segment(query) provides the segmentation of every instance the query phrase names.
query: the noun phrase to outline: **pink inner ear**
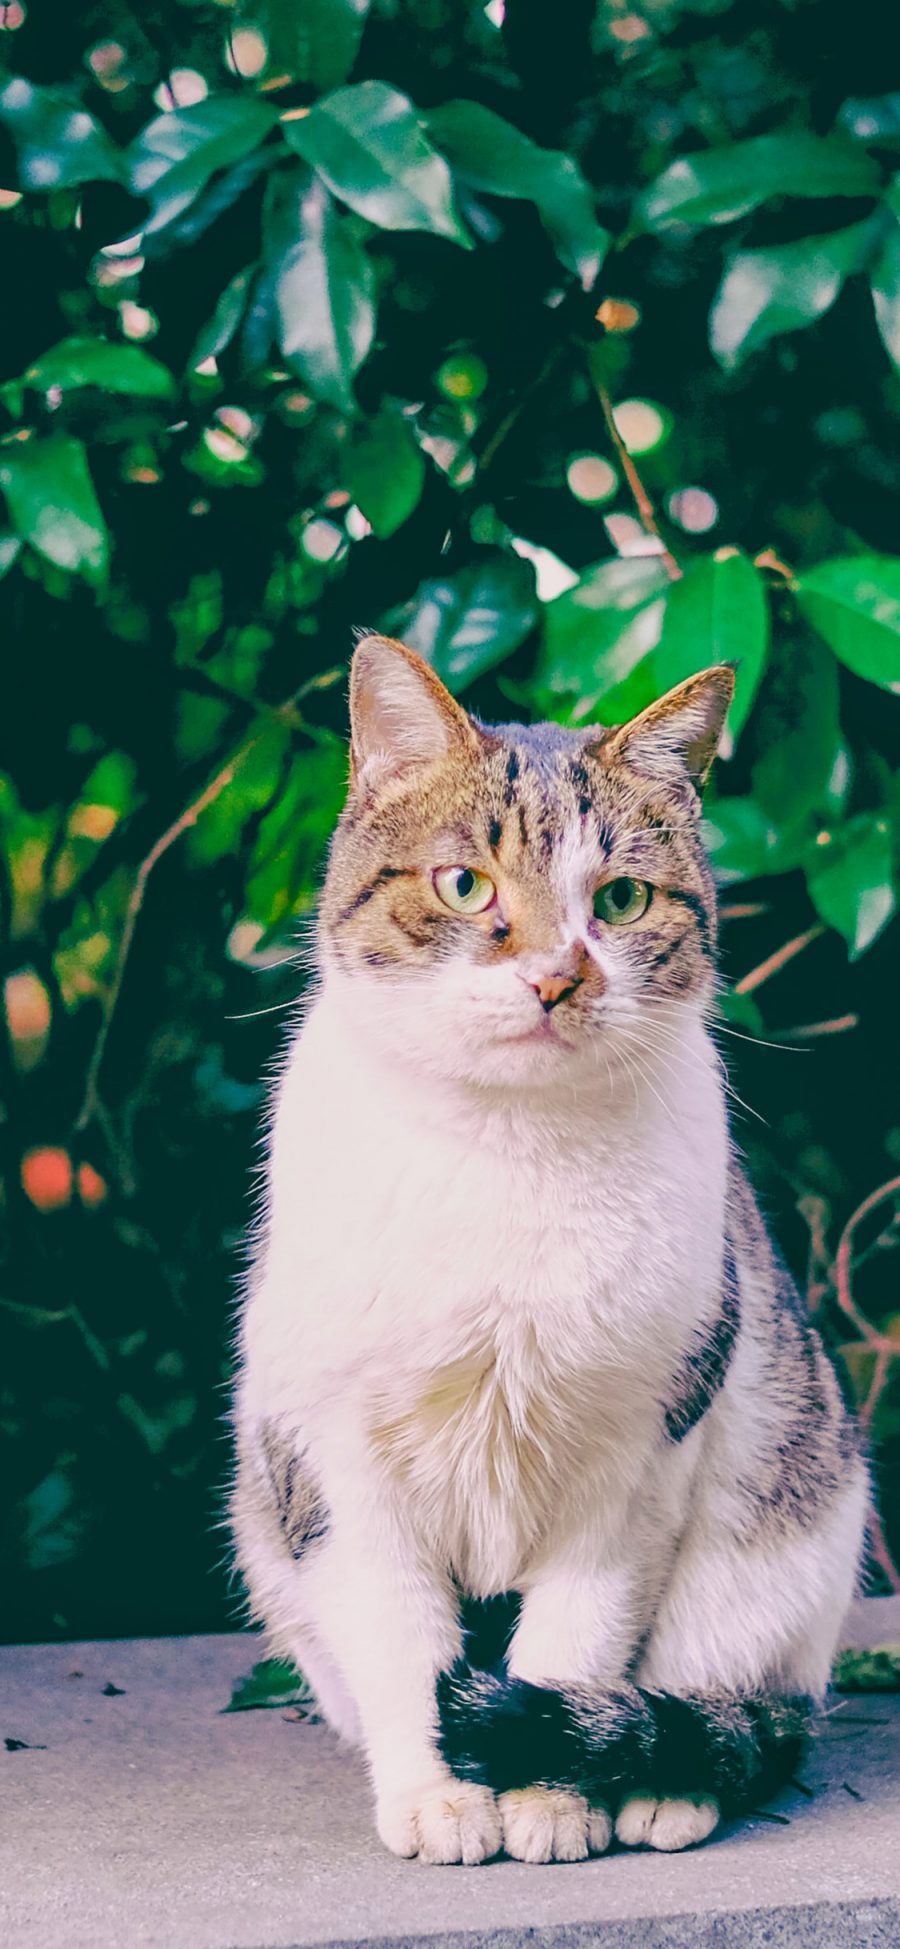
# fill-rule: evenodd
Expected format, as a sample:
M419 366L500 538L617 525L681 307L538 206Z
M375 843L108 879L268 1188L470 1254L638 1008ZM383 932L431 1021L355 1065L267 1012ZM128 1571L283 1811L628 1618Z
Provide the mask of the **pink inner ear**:
M471 744L475 734L467 716L426 663L402 645L384 637L369 636L358 645L352 662L350 699L353 753L358 768L376 756L383 760L388 770L445 756L455 745Z

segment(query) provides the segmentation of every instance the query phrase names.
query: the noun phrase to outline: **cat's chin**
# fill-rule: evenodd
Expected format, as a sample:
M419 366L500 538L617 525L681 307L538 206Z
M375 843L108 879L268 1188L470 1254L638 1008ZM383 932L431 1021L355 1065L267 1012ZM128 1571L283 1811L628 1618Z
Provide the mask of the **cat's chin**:
M487 1037L457 1067L457 1078L481 1087L516 1088L551 1087L563 1083L570 1087L573 1078L580 1073L593 1074L597 1066L590 1045L583 1040L547 1032L540 1027L519 1032Z

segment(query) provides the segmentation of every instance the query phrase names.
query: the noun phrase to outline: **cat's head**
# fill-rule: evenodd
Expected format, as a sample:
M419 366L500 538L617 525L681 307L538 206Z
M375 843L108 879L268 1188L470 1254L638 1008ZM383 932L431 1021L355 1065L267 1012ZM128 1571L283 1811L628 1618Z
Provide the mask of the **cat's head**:
M478 1084L563 1083L652 1035L652 1023L685 1008L701 1013L712 994L716 896L699 835L700 789L710 769L733 690L731 667L719 666L691 677L624 727L485 726L465 713L426 664L398 643L370 635L356 649L351 676L351 778L348 799L333 842L320 919L320 954L362 1028L390 1054L436 1074Z

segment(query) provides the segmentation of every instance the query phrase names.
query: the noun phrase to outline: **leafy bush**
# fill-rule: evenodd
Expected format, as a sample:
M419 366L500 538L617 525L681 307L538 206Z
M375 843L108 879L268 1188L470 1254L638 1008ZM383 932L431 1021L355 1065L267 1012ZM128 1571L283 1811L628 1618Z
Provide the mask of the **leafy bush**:
M896 728L899 685L900 96L884 94L884 36L819 0L572 1L555 34L542 8L413 0L207 0L70 9L48 35L40 7L1 9L4 270L0 572L7 650L3 694L3 1169L8 1220L2 1292L5 1561L16 1560L7 1628L24 1633L192 1628L226 1616L212 1523L222 1467L228 1321L263 1074L302 976L295 953L344 786L344 678L354 624L402 633L482 715L616 721L715 658L740 659L728 747L708 804L708 837L722 881L733 1073L764 1125L734 1113L793 1262L845 1363L878 1449L886 1528L900 1541L900 1320L891 1286L900 1147L887 1055L895 1032Z

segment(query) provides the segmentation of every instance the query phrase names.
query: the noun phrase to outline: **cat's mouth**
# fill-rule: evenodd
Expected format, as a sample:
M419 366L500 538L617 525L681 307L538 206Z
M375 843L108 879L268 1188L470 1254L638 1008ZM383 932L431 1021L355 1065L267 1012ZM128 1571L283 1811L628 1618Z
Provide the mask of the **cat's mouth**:
M571 1051L575 1045L561 1034L558 1027L547 1015L528 1029L498 1038L505 1046L521 1046L549 1044Z

